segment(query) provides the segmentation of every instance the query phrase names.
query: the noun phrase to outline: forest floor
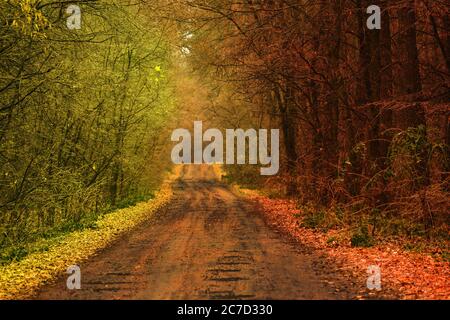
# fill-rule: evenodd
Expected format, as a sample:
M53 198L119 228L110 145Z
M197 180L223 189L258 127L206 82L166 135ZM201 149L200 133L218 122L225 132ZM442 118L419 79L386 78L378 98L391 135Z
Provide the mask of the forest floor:
M179 166L164 184L154 200L108 214L99 220L94 228L68 234L41 252L33 253L22 260L0 268L0 299L159 299L446 299L450 299L450 267L448 262L441 262L426 254L408 252L394 244L385 243L369 248L355 248L348 244L329 240L337 238L334 229L326 232L302 227L300 221L302 214L293 201L266 197L259 192L247 190L221 182L222 175L218 166ZM367 289L367 268L374 265L381 267L382 290L377 291ZM68 290L66 269L75 263L81 267L81 290Z
M321 254L323 262L327 261L349 277L360 278L367 277L368 266L378 266L381 271L382 292L385 297L404 299L439 300L450 300L450 262L435 258L430 252L414 252L403 249L401 241L385 241L370 247L352 247L349 239L343 239L342 230L335 229L325 230L308 228L303 226L304 214L292 200L277 198L271 198L253 190L241 189L238 186L237 190L260 205L260 211L269 225L283 233L289 235L298 242L311 248L317 254ZM355 298L363 299L365 295L360 295Z
M112 244L81 264L81 290L67 290L66 285L67 275L62 276L54 282L43 287L35 295L35 299L252 299L341 299L397 297L394 291L369 292L366 286L366 276L354 276L329 263L319 251L267 223L266 217L257 203L248 199L233 188L220 182L216 171L211 166L184 166L179 179L174 182L172 201L132 231L125 234Z

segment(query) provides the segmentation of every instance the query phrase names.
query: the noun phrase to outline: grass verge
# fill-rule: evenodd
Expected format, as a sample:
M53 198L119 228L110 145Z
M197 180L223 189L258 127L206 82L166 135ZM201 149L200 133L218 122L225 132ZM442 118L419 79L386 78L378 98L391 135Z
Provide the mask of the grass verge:
M155 212L170 201L172 194L172 181L178 177L180 172L180 167L176 167L174 172L163 184L152 200L138 204L132 207L119 210L103 216L87 229L72 232L54 239L47 246L42 248L40 252L29 254L19 261L0 267L0 299L25 299L31 297L40 286L51 281L66 271L68 267L78 264L90 257L99 250L106 247L119 236L129 231L147 219Z

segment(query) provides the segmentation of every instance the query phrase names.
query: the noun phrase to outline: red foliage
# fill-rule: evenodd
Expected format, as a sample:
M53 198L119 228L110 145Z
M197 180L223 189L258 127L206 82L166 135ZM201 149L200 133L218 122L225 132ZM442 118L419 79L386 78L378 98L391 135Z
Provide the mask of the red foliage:
M262 206L262 211L268 223L292 236L300 242L322 252L342 266L344 270L349 271L358 276L365 276L368 266L377 265L381 267L383 287L398 291L402 299L429 299L450 300L450 263L437 261L431 256L424 254L407 252L393 244L384 244L369 248L354 248L349 244L331 243L327 241L335 231L325 233L301 227L297 215L301 214L300 210L296 209L295 203L289 200L271 199L258 195L253 194L249 196Z

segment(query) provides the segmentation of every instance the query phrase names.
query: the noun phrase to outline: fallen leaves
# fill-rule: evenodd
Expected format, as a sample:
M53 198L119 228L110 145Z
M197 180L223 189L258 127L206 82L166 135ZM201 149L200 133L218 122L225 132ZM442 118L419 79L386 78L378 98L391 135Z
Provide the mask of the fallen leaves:
M252 190L238 190L249 198L257 202L260 206L267 222L273 226L292 236L302 243L317 250L321 251L344 269L359 277L367 277L367 268L372 265L380 266L382 273L382 283L384 288L389 288L399 292L401 299L431 299L450 300L450 262L439 262L429 255L403 251L397 244L385 244L369 248L354 248L349 244L334 240L339 236L335 230L321 232L299 226L299 217L301 220L301 213L293 201L282 199L270 199Z
M32 296L41 285L47 283L66 271L69 266L77 264L87 259L100 249L106 247L120 235L130 230L147 219L155 212L170 201L172 194L172 182L180 175L181 167L176 166L173 174L165 181L153 200L128 208L119 210L104 216L97 221L95 228L74 232L63 237L56 243L50 246L48 251L30 254L19 262L14 262L8 265L0 267L0 299L24 299Z

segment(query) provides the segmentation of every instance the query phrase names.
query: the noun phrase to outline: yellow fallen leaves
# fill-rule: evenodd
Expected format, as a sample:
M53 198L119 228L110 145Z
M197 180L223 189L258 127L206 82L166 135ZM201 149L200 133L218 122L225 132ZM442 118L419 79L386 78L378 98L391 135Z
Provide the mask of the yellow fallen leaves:
M118 210L104 216L97 221L95 229L88 229L71 233L63 237L45 252L33 253L18 262L14 262L8 265L0 267L0 299L25 299L31 297L40 286L54 279L66 271L68 267L84 261L100 249L104 248L120 235L130 230L148 218L155 212L170 201L172 194L172 182L180 175L181 167L177 166L172 174L163 184L152 200L129 208Z
M223 165L219 164L213 164L212 166L214 173L219 181L221 181L223 176L225 175L225 171L223 169Z

